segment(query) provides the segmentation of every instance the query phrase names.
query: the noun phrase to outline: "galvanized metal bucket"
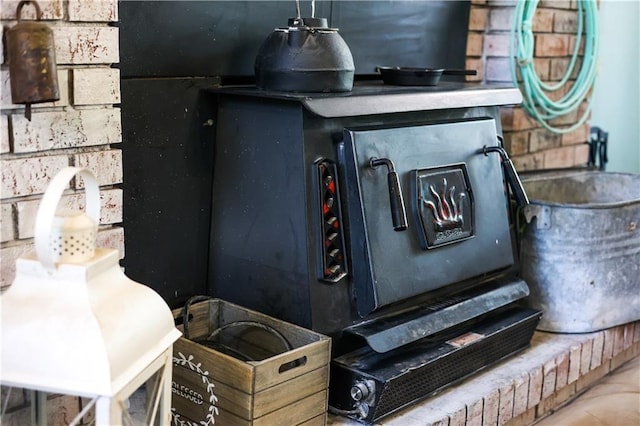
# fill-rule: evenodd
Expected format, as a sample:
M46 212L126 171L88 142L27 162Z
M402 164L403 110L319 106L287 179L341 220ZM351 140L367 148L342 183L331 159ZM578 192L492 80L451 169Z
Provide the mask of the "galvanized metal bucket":
M579 333L600 330L640 319L640 175L591 171L566 171L539 174L523 178L523 184L532 203L523 210L527 224L521 239L522 275L531 288L530 305L544 312L537 329L555 332Z

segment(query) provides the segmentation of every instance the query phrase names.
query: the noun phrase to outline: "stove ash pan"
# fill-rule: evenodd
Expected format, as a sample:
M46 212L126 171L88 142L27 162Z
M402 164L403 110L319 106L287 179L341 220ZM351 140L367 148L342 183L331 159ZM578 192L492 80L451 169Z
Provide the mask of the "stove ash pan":
M521 242L522 275L531 288L530 305L544 312L538 328L546 331L575 333L596 331L640 319L640 175L591 171L544 172L523 178L523 184L532 202L524 211L528 223Z

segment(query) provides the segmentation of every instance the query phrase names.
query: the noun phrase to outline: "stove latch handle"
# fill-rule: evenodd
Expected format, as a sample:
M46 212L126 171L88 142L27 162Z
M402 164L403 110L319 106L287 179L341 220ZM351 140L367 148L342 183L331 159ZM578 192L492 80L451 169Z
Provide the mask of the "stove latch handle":
M512 193L514 196L519 207L524 207L529 204L529 200L514 166L505 149L499 146L488 146L484 145L482 152L485 156L492 152L496 152L501 156L503 167L507 181Z
M382 165L386 166L388 170L387 180L388 180L390 205L394 231L405 231L408 227L407 217L400 184L393 162L389 159L385 158L378 158L372 157L369 161L369 166L374 169Z

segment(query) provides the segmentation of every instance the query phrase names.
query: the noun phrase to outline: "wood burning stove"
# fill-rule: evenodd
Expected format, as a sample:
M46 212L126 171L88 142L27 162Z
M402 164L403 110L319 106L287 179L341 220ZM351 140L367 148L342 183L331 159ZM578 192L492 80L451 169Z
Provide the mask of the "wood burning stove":
M517 88L445 82L436 87L399 87L370 82L357 83L351 93L293 93L262 91L251 87L228 87L215 90L217 106L212 226L210 252L210 294L329 335L333 338L333 360L331 370L330 405L335 411L370 423L527 346L541 314L517 305L528 293L527 283L520 280L509 182L523 203L518 181L502 148L498 107L521 102Z

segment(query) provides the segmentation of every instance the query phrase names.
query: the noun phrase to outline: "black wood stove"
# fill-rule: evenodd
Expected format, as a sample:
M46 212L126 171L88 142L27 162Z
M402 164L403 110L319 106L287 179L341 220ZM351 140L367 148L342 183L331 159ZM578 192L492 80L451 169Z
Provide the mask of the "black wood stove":
M351 93L313 94L262 91L249 87L228 87L215 90L217 106L210 273L210 294L333 336L329 407L336 412L370 423L528 346L541 313L520 307L518 302L529 294L527 284L519 278L511 193L523 204L527 200L502 146L498 106L520 103L520 93L516 88L449 83L433 87L396 87L374 82L357 83Z

